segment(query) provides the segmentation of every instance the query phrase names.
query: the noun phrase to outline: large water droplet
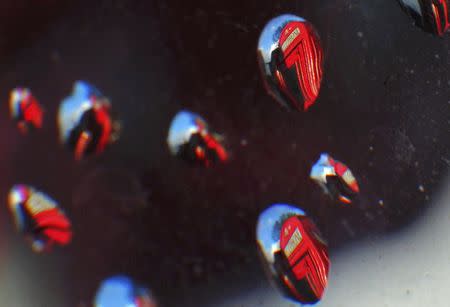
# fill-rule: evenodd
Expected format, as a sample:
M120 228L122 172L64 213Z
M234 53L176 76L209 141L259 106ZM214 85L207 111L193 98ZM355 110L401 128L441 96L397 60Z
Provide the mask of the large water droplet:
M280 104L290 109L294 109L306 111L317 99L320 90L323 72L323 53L319 37L316 31L310 23L302 18L292 15L281 15L269 21L264 28L259 38L257 55L264 84L269 94L275 98Z
M327 285L329 266L329 261L327 244L316 226L303 210L286 204L275 204L262 212L259 217L257 227L257 242L263 265L268 277L286 297L301 303L312 304L318 302L322 297Z

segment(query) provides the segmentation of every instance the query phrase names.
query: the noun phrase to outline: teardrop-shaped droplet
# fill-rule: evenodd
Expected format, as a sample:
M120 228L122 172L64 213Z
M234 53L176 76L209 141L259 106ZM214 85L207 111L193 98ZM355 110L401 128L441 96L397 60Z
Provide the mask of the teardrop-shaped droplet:
M347 204L352 203L353 199L359 192L359 186L357 181L350 169L343 163L334 159L326 153L322 153L318 161L313 166L310 173L310 178L322 187L323 191L333 199L342 203Z
M112 119L110 101L105 97L93 86L83 81L77 81L74 85L72 94L63 100L59 108L58 119L58 125L61 143L62 143L73 152L76 160L80 160L91 154L99 154L103 152L108 145L117 139L120 128L119 121Z
M328 274L330 265L329 261L327 244L316 226L303 210L286 204L275 204L262 212L259 217L257 227L257 242L263 265L269 278L282 292L284 296L301 303L308 304L314 304L321 299L327 286Z
M23 134L25 134L32 130L38 129L42 128L43 124L43 120L44 112L42 107L38 101L33 95L30 89L17 87L13 89L10 94L9 104L11 117L16 122L19 129Z
M403 9L415 20L415 24L427 32L429 32L442 37L450 28L450 0L398 0Z
M52 246L57 245L63 246L68 244L71 240L72 235L71 224L69 220L61 209L56 201L44 193L28 185L19 184L12 187L8 196L8 205L15 222L17 228L25 237L35 252L46 252L51 250Z
M305 111L315 102L319 94L323 73L323 52L318 34L311 23L300 17L292 15L281 15L269 21L264 28L259 38L257 54L259 64L262 75L263 81L268 92L272 96L282 105L290 109L295 109Z
M203 118L196 114L188 111L181 111L176 114L171 123L169 130L167 141L170 150L172 154L180 157L183 159L193 163L199 163L208 166L217 162L224 162L228 160L228 154L222 143L222 136L210 131L206 122Z

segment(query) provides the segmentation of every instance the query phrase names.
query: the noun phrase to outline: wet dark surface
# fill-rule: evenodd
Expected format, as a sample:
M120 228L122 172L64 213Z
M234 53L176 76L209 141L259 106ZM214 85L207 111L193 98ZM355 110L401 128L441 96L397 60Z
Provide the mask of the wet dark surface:
M298 204L313 217L330 243L331 251L368 236L388 235L407 225L426 210L428 200L448 169L449 155L450 40L433 37L417 29L394 1L309 1L278 4L272 2L248 1L180 3L136 0L132 1L82 1L56 10L45 27L36 28L30 20L22 42L16 37L2 50L9 55L1 60L0 86L5 102L1 108L1 193L6 200L7 190L18 181L28 183L46 191L61 203L73 220L75 236L72 245L59 253L73 257L67 267L67 290L71 299L67 306L90 300L100 280L111 274L126 273L149 284L169 304L174 304L169 295L222 277L227 271L244 272L259 267L254 241L256 219L260 211L275 202ZM316 104L306 113L286 112L264 92L256 60L256 48L259 32L270 18L286 12L305 17L314 24L321 36L326 56L322 89ZM73 82L79 79L93 83L110 99L123 124L122 139L101 156L78 163L58 144L55 118L58 104L71 90ZM231 162L210 169L194 168L171 157L165 141L171 118L182 107L202 115L216 131L223 133L231 155ZM345 207L328 201L308 178L310 168L323 151L349 165L360 184L361 196L353 205ZM31 137L22 138L8 117L6 100L10 88L20 85L29 86L46 109L45 128ZM15 27L7 24L2 31L9 34ZM4 225L11 233L12 221Z

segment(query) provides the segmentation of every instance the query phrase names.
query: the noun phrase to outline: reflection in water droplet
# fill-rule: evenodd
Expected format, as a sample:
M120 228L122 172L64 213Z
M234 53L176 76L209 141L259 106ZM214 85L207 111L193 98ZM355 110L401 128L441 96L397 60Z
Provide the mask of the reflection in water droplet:
M426 31L442 37L450 28L450 2L447 0L399 0L399 2L402 7L410 16L414 18L416 25Z
M258 250L261 256L263 266L269 278L283 293L287 297L301 303L316 303L321 299L327 286L328 274L330 265L329 261L327 244L315 224L306 215L302 210L286 204L274 204L260 214L257 226L257 238Z
M310 173L310 178L320 185L326 194L327 194L335 200L339 201L346 204L350 204L357 193L359 193L359 184L349 168L344 164L334 159L326 153L322 153L318 161L313 166Z
M8 204L10 211L14 218L17 229L24 234L27 240L35 252L45 252L50 251L53 245L67 245L71 240L72 234L71 227L71 223L60 208L58 204L46 194L28 185L19 184L12 187L8 196Z
M108 99L101 94L94 86L82 81L77 81L74 85L72 94L63 100L59 108L58 117L58 125L60 136L60 141L70 149L74 154L76 159L79 160L91 154L99 154L103 152L108 144L117 140L120 129L120 123L113 119L111 113L111 105Z
M170 126L167 141L170 150L173 155L176 155L190 162L204 164L202 165L208 166L217 162L224 162L228 160L228 155L224 147L221 143L222 137L219 135L209 131L208 125L205 120L198 115L188 111L180 111L173 119Z
M257 54L263 81L269 94L275 98L280 104L290 109L294 109L306 111L315 101L319 94L323 72L323 53L318 34L311 24L302 18L292 15L281 15L269 21L264 28L259 38Z
M37 100L32 94L30 90L26 88L16 88L11 91L9 103L11 118L16 122L19 129L23 134L27 133L31 130L38 129L42 128L43 122L43 109Z
M152 296L149 290L138 285L129 278L125 276L114 276L103 281L100 285L95 297L94 307L157 307L157 303Z

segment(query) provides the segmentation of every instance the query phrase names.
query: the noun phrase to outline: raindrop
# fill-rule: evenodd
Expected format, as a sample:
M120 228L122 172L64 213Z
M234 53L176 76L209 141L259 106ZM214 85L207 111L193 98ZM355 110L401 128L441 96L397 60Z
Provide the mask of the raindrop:
M290 109L295 109L305 111L314 104L319 94L323 72L323 53L319 37L312 24L300 17L293 15L281 15L269 21L264 28L259 38L257 54L258 60L263 81L268 92L272 96L282 105Z
M327 286L329 267L328 247L319 230L310 218L301 209L285 204L275 204L262 212L259 217L256 231L258 248L264 268L270 281L288 298L300 303L311 304L318 302L322 297Z
M16 184L10 191L8 197L8 205L15 222L17 228L25 237L35 252L46 252L50 251L53 245L59 245L63 246L68 244L71 240L72 234L70 222L64 213L59 207L58 203L44 193L28 185L20 184Z
M137 284L133 280L126 276L119 275L108 278L101 283L95 297L94 303L94 307L158 307L157 303L148 289Z
M103 152L108 144L115 142L118 138L120 127L120 122L112 118L110 101L105 97L94 86L82 81L77 81L74 85L72 94L63 100L59 108L58 119L58 125L60 136L60 141L73 152L76 160L80 160L91 154L99 154Z
M32 94L30 90L26 88L14 88L11 92L9 101L10 113L11 117L17 124L17 126L21 133L26 134L30 131L33 130L42 128L43 122L43 109L36 98Z
M355 195L359 193L359 186L357 181L350 169L343 163L334 159L326 153L322 153L318 161L313 166L310 173L310 178L315 181L318 185L322 187L323 191L333 199L342 203L347 204L351 204Z
M414 19L416 25L426 31L442 37L450 28L450 4L449 0L441 0L437 1L433 0L398 0L404 11Z
M173 119L170 126L167 141L170 150L173 155L178 156L187 161L194 163L199 163L208 166L217 162L224 162L228 160L228 154L221 142L223 137L215 133L210 131L208 125L205 120L198 115L188 111L180 111Z

